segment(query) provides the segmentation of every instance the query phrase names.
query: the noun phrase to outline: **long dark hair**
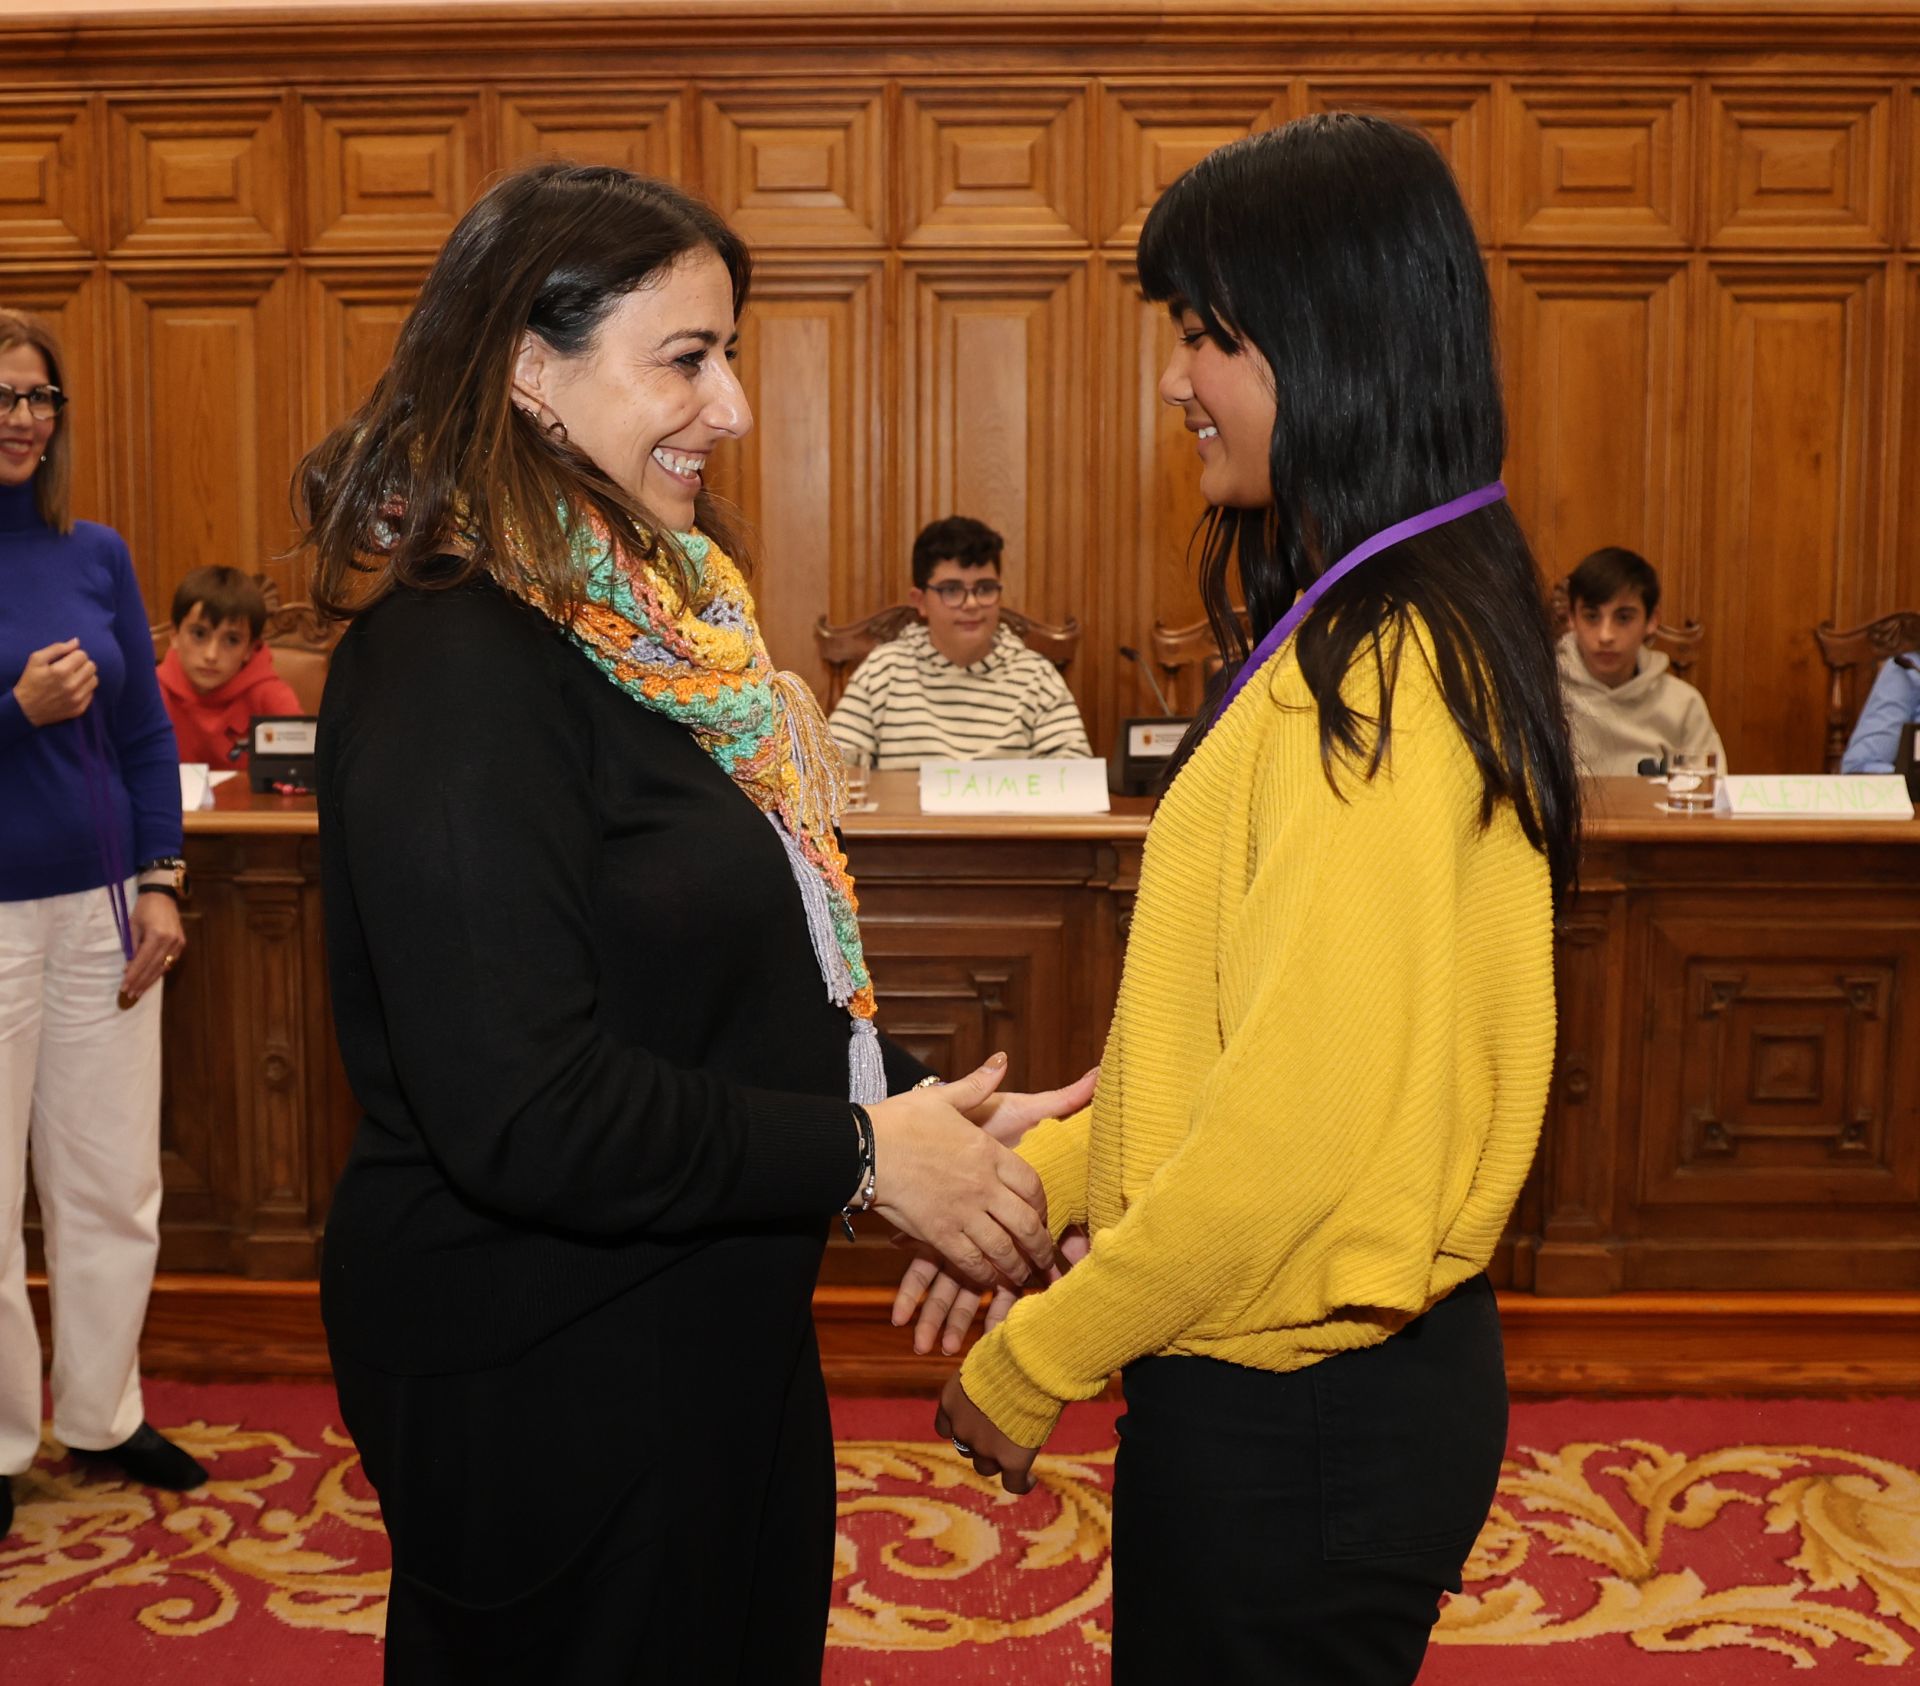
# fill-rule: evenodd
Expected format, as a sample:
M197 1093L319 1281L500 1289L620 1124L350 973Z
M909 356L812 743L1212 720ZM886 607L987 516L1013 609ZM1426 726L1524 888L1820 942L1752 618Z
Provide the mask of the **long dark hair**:
M1326 567L1377 531L1496 480L1506 451L1488 285L1470 219L1445 161L1424 135L1382 118L1347 113L1312 116L1220 148L1182 175L1151 209L1137 245L1144 296L1195 313L1214 342L1233 355L1253 345L1272 367L1278 412L1270 446L1271 506L1211 511L1199 531L1201 593L1225 664L1175 765L1189 756L1227 681L1251 649L1232 602L1236 575L1256 643ZM1389 754L1391 696L1416 615L1433 643L1435 678L1480 770L1482 825L1510 801L1530 842L1547 856L1556 906L1564 909L1577 880L1579 792L1541 576L1511 507L1503 501L1385 550L1331 588L1297 634L1298 661L1317 707L1322 756L1336 792L1336 759L1374 776ZM1356 660L1372 665L1380 685L1380 718L1362 718L1341 693Z
M687 592L690 571L665 527L583 453L545 431L510 398L517 347L528 329L564 355L584 353L618 300L690 252L710 249L730 273L736 317L747 301L752 265L745 244L712 209L672 185L614 168L547 162L502 178L462 217L435 262L398 337L391 364L361 407L306 456L295 479L296 501L315 556L313 601L341 618L364 611L397 585L440 589L488 572L511 589L533 587L561 614L577 608L582 583L569 544L571 526L592 515ZM743 533L720 504L703 490L696 498L696 524L745 566Z

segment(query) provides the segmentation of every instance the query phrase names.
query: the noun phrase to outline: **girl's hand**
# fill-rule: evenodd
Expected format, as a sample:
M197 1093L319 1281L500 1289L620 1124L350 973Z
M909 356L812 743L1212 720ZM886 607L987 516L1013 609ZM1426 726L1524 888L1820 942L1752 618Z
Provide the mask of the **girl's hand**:
M1005 1146L1014 1147L1033 1125L1050 1118L1062 1118L1075 1114L1091 1102L1100 1070L1097 1064L1074 1083L1051 1091L1008 1094L993 1093L977 1106L964 1109L967 1116Z
M936 1259L916 1258L905 1271L890 1316L896 1328L919 1312L912 1341L917 1354L929 1353L938 1337L943 1354L957 1355L984 1297L981 1291L970 1288L942 1268ZM1048 1281L1056 1280L1088 1253L1089 1241L1084 1228L1076 1225L1064 1232L1058 1246L1058 1263L1048 1272ZM1011 1289L1000 1285L992 1293L982 1331L990 1334L1008 1315L1017 1297Z
M971 1459L975 1472L988 1477L999 1475L1008 1493L1025 1494L1034 1486L1031 1467L1039 1449L1020 1446L1003 1433L967 1395L957 1372L945 1383L935 1418L936 1433L955 1442L955 1449Z

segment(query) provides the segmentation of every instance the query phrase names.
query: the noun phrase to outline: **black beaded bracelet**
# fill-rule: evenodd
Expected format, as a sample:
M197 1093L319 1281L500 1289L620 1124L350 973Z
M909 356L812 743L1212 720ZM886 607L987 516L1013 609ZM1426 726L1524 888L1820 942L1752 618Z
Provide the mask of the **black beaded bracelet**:
M851 1219L853 1211L868 1211L874 1203L876 1188L876 1148L874 1127L870 1116L865 1108L856 1103L849 1103L858 1134L861 1159L861 1172L856 1197L857 1203L851 1202L841 1210L840 1221L849 1241L856 1239Z

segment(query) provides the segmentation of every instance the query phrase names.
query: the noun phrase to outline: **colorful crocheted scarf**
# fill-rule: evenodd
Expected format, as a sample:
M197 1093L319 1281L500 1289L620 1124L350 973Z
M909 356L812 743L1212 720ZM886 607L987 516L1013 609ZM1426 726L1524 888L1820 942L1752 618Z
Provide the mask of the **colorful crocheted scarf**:
M675 535L697 581L693 602L681 605L676 592L594 519L572 526L572 557L584 581L584 602L565 632L610 680L636 701L681 723L772 823L802 898L826 993L853 1018L849 1063L849 1098L866 1105L885 1098L885 1079L874 1020L875 998L858 928L854 884L834 830L846 798L841 759L813 693L799 676L775 669L756 623L752 597L735 563L699 532ZM548 614L552 609L537 590L528 590L528 599Z

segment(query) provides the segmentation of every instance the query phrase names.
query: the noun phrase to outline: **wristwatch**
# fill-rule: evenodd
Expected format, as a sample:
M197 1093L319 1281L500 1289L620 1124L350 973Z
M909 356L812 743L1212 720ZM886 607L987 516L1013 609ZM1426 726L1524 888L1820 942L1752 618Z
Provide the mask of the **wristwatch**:
M140 864L136 871L138 882L137 893L155 892L169 895L177 902L183 902L189 896L189 882L186 861L181 856L156 857Z

